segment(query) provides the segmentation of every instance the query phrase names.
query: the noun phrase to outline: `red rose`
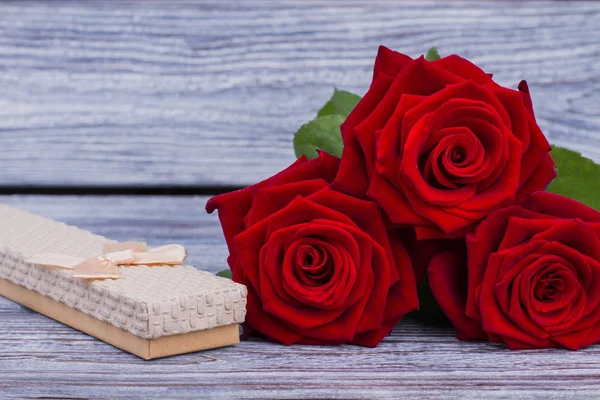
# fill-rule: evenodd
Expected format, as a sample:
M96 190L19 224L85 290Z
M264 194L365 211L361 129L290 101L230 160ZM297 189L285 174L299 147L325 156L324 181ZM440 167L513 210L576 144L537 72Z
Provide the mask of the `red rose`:
M374 347L405 314L418 306L415 281L410 260L404 247L395 236L388 237L382 214L374 202L357 199L329 188L339 166L339 159L322 152L318 158L308 161L303 157L282 172L260 183L242 190L214 197L207 204L207 212L217 209L230 253L228 260L234 280L248 286L247 326L271 339L285 343L332 344L350 343Z
M421 57L415 60L381 46L374 66L374 78L370 88L342 126L344 145L340 168L333 187L352 195L373 199L381 206L391 221L400 226L414 226L418 239L460 237L479 220L494 210L512 203L528 193L544 189L555 176L549 145L535 120L527 85L523 80L516 91L501 87L492 81L491 77L469 61L454 55L430 62Z
M571 199L545 192L538 192L526 197L520 204L496 211L483 220L474 232L467 235L468 269L458 253L441 253L435 256L429 268L429 278L431 289L439 304L456 327L460 339L489 339L496 342L505 342L510 349L557 347L564 347L575 350L600 341L600 213Z

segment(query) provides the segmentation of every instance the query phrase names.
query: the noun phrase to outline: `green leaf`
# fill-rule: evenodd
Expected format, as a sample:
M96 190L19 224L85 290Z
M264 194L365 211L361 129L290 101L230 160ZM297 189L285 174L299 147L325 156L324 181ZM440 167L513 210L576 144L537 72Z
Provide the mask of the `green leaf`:
M294 138L294 148L297 158L304 154L309 159L316 158L318 154L316 150L322 150L336 156L340 157L343 148L343 144L340 131L340 126L346 117L338 114L331 114L319 117L301 126Z
M593 208L600 211L600 165L594 163L592 160L582 157L579 153L558 147L553 147L551 155L555 162L557 169L557 177L549 186L547 191L563 195L576 200Z
M217 273L216 272L216 276L223 277L223 278L232 279L232 273L230 269L225 269L227 270L223 270Z
M426 54L425 57L426 60L431 61L437 60L441 58L436 47L433 47L429 49Z
M357 95L347 91L334 89L334 93L332 97L319 111L317 115L319 118L326 115L337 114L347 117L361 99L361 97Z

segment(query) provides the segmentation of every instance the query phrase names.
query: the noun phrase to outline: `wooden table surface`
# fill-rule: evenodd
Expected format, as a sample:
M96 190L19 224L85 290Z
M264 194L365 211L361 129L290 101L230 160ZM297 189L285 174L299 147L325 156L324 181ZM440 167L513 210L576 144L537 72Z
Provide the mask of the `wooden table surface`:
M600 3L557 1L544 2L340 1L295 1L279 2L11 2L0 5L0 201L119 240L146 238L151 246L175 241L188 247L191 264L213 272L225 268L227 252L216 216L203 212L209 194L257 182L293 162L292 135L299 125L312 118L336 87L362 93L366 90L377 45L382 44L415 56L436 45L442 54L459 53L492 72L499 83L514 87L521 78L529 81L539 122L552 143L572 148L600 162ZM500 345L458 342L450 329L436 329L405 320L377 348L296 346L287 347L251 339L233 347L145 362L0 297L0 398L192 398L197 397L342 398L600 398L600 345L580 351L548 350L510 352Z

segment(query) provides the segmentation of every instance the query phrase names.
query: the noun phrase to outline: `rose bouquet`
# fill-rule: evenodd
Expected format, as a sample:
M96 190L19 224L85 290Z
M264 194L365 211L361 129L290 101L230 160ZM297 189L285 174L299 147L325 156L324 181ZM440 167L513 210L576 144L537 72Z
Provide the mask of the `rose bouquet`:
M456 55L440 58L434 48L417 60L381 46L374 64L373 81L364 97L337 90L315 119L301 127L293 139L298 160L285 170L258 184L209 199L207 211L218 210L230 255L228 260L233 280L248 286L247 332L284 343L377 345L406 314L419 308L418 286L427 288L462 340L486 340L505 343L510 349L557 347L578 349L600 341L600 212L600 200L591 196L588 189L600 172L599 166L566 149L552 148L536 122L528 86L523 80L515 90L500 86L491 76L469 61ZM430 311L421 303L421 314Z

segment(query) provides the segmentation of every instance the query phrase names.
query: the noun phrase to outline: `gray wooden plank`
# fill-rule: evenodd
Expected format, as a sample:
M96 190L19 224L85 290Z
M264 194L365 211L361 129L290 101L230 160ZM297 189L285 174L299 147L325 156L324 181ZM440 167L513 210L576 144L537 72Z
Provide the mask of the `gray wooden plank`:
M233 347L145 362L4 299L0 298L0 398L232 398L406 398L425 399L438 397L460 399L502 398L591 399L600 397L600 345L576 352L561 350L538 350L511 352L498 345L458 342L451 330L427 327L413 321L403 321L375 350L352 346L322 347L300 345L288 347L256 340L247 341ZM0 201L86 228L117 239L144 238L155 244L178 241L189 247L191 259L198 265L216 271L223 264L226 252L215 216L206 216L202 210L206 197L94 197L0 196Z
M461 53L494 74L499 82L514 88L520 79L528 78L540 124L553 143L574 149L600 161L600 3L563 1L526 2L414 1L394 2L322 1L294 1L278 2L96 2L0 2L0 142L3 152L0 162L0 186L46 185L183 185L210 186L251 184L276 172L293 161L292 134L304 122L311 119L336 86L363 94L369 84L371 65L379 43L415 56L436 44L442 53Z

